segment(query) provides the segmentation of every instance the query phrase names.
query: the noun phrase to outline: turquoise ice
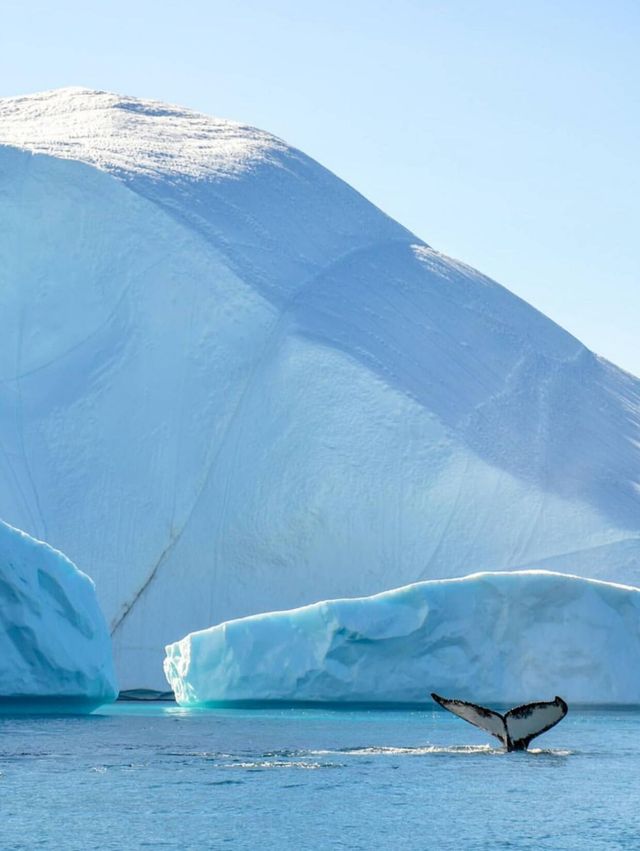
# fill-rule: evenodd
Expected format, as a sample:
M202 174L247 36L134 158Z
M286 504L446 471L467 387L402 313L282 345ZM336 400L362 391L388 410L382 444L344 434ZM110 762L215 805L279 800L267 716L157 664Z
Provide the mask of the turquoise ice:
M515 704L536 700L552 700L557 693L573 704L640 704L640 589L545 571L477 573L461 579L422 582L370 597L327 601L298 609L238 619L191 634L166 648L165 673L179 703L188 706L230 701L308 701L336 703L429 703L431 692L481 703Z
M117 691L109 632L96 598L94 583L61 553L0 521L0 707L24 705L30 711L52 711L89 709L115 699Z

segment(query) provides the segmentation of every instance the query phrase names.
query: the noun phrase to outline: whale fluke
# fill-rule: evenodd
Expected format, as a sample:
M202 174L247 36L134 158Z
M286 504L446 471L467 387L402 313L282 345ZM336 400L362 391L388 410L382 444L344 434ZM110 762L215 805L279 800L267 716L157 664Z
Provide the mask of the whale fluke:
M505 715L478 705L464 701L444 698L432 692L431 696L435 702L452 713L498 738L509 752L527 749L532 739L554 727L567 713L568 707L565 701L557 695L553 701L545 702L536 702L516 707L508 711Z

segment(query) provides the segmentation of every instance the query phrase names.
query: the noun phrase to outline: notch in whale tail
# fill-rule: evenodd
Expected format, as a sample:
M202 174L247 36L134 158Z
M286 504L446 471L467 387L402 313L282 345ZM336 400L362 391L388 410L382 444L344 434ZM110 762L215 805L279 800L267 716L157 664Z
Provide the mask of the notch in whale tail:
M535 737L549 730L565 717L569 708L565 701L557 695L553 701L531 703L513 708L504 715L481 706L461 700L447 699L432 692L431 696L436 703L466 721L498 738L508 751L526 750Z

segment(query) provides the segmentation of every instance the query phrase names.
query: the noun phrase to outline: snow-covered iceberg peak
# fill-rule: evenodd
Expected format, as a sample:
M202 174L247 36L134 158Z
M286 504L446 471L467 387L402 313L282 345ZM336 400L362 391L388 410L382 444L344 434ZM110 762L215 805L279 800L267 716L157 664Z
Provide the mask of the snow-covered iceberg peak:
M360 596L411 582L460 576L469 570L507 570L546 567L640 586L640 382L598 358L547 318L486 277L429 247L312 159L269 134L169 105L83 89L66 90L0 101L0 316L0 517L90 567L111 630L122 688L163 687L162 648L176 637L230 619L330 598Z
M110 637L96 598L93 582L61 553L0 521L0 702L31 701L52 702L56 710L65 707L89 709L112 700L117 696Z
M76 87L72 87L18 97L0 99L0 143L59 158L80 160L108 172L154 176L165 175L199 177L242 172L255 163L269 158L271 152L284 149L284 143L267 133L232 121L209 117L191 110L154 101Z
M165 673L178 701L186 706L233 701L397 702L428 703L430 691L478 702L516 703L562 695L566 700L589 704L640 703L640 589L541 570L478 574L459 579L422 582L370 597L328 601L288 611L258 615L232 621L189 635L166 648Z

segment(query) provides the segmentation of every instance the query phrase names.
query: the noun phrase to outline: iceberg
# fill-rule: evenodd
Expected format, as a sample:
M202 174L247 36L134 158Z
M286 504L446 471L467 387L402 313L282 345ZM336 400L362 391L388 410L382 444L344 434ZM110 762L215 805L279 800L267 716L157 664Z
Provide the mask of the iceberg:
M112 636L121 688L163 689L163 647L177 637L233 618L340 597L362 596L422 580L452 578L476 570L549 569L640 586L640 382L594 354L550 320L479 272L436 251L305 154L262 130L162 103L87 89L65 89L0 101L0 517L66 553L76 564L89 566Z
M94 583L61 553L0 521L0 707L26 707L31 711L87 711L115 699L117 694L110 637L96 598Z
M186 706L263 701L342 703L429 704L431 691L477 703L514 704L562 696L571 704L639 704L640 696L640 589L553 572L532 570L517 572L486 572L449 580L421 582L369 597L326 601L293 610L263 614L230 621L189 635L166 647L165 673L179 703Z

